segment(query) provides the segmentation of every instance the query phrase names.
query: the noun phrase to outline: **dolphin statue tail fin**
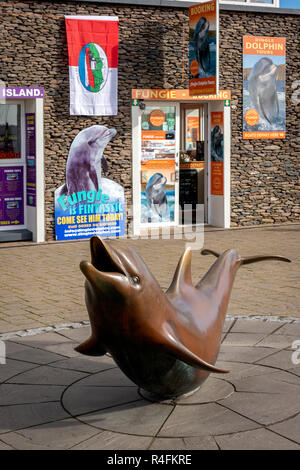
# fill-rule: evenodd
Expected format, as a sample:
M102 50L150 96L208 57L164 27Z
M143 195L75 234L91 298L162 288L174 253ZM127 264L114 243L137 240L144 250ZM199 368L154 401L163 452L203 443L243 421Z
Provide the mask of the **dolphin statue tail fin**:
M242 265L245 264L249 264L257 262L271 259L273 260L277 260L287 262L291 262L291 260L285 257L280 256L276 255L255 255L253 256L241 256L240 258L240 262ZM217 257L221 256L220 255L219 253L213 250L209 249L203 249L201 252L202 255L207 255L211 254Z

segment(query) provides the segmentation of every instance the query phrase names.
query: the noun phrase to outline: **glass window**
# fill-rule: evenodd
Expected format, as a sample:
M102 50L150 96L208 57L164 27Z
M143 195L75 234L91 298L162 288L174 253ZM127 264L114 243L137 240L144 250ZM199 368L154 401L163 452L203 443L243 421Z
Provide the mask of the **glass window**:
M0 159L16 159L21 158L21 105L17 104L1 104L0 107Z

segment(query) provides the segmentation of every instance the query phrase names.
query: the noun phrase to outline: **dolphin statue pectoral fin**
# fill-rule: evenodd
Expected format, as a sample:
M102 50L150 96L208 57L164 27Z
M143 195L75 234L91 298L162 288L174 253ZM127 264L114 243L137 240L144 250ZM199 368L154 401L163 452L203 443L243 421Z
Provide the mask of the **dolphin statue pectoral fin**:
M85 355L94 356L102 356L106 354L107 352L106 350L97 339L92 336L90 338L76 347L74 349L78 352Z
M288 258L277 255L256 255L252 256L241 256L240 259L240 263L243 264L249 264L261 261L268 260L277 260L286 262L290 262L292 261ZM211 254L217 257L221 256L220 255L220 254L213 250L209 249L203 249L201 252L202 255L207 255Z
M207 362L199 357L191 351L185 346L176 338L173 330L169 324L164 324L162 331L162 336L159 338L156 331L154 340L156 343L158 342L173 356L182 361L194 367L204 369L210 372L225 373L231 372L228 370L224 370L217 367Z

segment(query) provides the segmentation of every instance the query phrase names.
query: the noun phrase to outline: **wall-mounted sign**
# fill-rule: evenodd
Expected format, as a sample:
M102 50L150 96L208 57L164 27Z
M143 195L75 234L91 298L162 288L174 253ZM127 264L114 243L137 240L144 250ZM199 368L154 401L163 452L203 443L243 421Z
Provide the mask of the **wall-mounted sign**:
M285 73L286 69L285 60L285 38L281 37L260 37L244 36L243 41L243 139L285 139Z
M36 98L43 98L44 96L44 88L38 87L0 87L0 99L6 98L9 99L14 99L19 98L23 99Z
M224 181L223 158L223 137L224 133L223 128L223 112L211 112L211 195L224 195Z
M25 116L25 123L26 145L26 192L27 206L36 207L36 132L35 113L26 113Z
M221 90L216 94L202 95L198 95L194 96L190 95L188 89L183 90L173 89L132 89L132 99L158 100L174 100L197 101L209 101L230 100L231 96L231 90Z
M70 114L75 115L117 115L118 85L118 18L111 16L65 16L69 58L70 102Z
M214 94L218 93L218 23L219 19L218 12L218 0L210 1L189 7L189 89L190 95Z
M0 227L24 225L24 199L23 176L23 166L11 166L7 167L0 167Z
M125 199L123 187L117 183L102 176L102 169L107 168L107 164L103 155L106 145L116 134L116 130L99 125L95 125L79 132L73 141L70 148L66 166L66 182L55 191L55 220L56 240L89 238L93 235L98 235L102 237L113 237L125 235Z

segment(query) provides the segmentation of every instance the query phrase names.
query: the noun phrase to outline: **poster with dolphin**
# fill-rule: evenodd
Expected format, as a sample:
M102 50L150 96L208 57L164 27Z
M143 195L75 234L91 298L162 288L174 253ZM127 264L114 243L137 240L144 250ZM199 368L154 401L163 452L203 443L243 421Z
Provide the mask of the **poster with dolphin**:
M219 20L218 9L218 0L214 0L208 2L202 3L198 5L194 5L189 8L189 95L195 95L218 94L218 24Z
M285 38L281 37L260 37L244 36L243 41L243 139L285 139L285 127L286 115L285 95L286 53Z
M107 145L115 136L117 132L114 128L109 128L102 125L94 125L80 131L76 136L71 144L66 165L66 174L65 183L55 190L55 224L56 240L68 240L89 238L93 235L99 235L103 237L113 237L125 235L125 199L123 187L116 182L102 176L108 169L108 165L103 154Z

